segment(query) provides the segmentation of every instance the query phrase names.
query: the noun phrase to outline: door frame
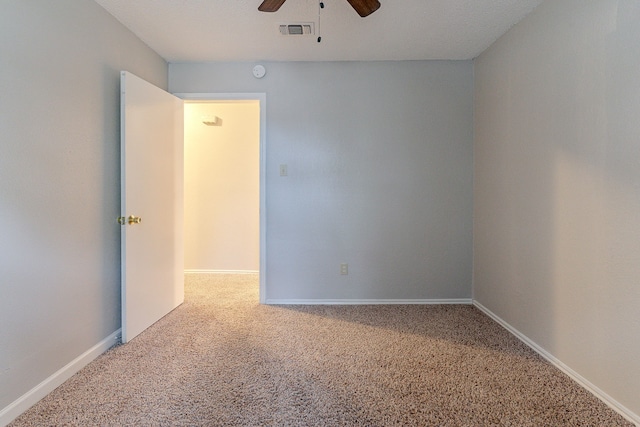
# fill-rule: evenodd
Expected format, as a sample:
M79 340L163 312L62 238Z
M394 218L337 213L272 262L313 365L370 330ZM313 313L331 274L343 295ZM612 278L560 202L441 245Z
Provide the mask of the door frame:
M259 251L259 300L260 304L265 304L267 292L266 271L267 248L266 211L266 93L173 93L173 95L185 101L202 102L215 102L245 100L255 100L259 101L260 116L259 155Z

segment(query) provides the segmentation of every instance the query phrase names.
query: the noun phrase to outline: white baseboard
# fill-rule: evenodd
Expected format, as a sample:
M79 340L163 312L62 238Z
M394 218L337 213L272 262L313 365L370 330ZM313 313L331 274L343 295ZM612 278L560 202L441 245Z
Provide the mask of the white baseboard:
M0 411L0 426L5 426L8 424L52 391L103 353L117 343L121 335L121 329L119 329L66 365L5 408Z
M462 299L267 299L265 304L270 305L431 305L456 304L471 305L473 300L464 298Z
M595 396L606 404L612 409L637 426L640 426L640 415L636 414L618 402L613 398L544 349L537 344L480 303L473 300L473 305L486 314L531 348L552 364L563 372Z
M193 269L189 269L184 271L185 274L257 274L260 272L257 270L205 270Z

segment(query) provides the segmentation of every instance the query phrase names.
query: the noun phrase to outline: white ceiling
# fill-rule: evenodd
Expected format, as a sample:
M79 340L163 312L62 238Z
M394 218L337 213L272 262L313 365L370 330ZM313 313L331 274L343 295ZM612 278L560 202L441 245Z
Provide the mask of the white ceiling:
M325 7L320 13L318 0L288 0L276 13L266 13L256 10L262 0L95 0L169 62L246 61L298 61L471 59L477 56L510 28L536 7L543 0L380 0L381 8L366 18L359 17L346 0L324 0ZM278 24L297 22L314 22L317 33L319 13L320 17L319 33L322 37L321 44L316 41L317 36L280 36Z

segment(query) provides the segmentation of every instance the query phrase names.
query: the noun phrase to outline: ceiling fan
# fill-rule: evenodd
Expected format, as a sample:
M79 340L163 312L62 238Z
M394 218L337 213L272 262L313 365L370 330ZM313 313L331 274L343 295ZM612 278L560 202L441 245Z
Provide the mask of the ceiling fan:
M355 10L361 17L365 17L376 11L380 6L380 2L377 0L347 0L348 2ZM263 1L257 10L264 12L275 12L283 5L286 0L263 0Z

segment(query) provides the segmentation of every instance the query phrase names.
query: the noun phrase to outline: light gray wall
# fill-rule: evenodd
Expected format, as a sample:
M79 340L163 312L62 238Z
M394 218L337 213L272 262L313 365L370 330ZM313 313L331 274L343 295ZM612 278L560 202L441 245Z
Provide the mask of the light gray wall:
M119 213L119 70L126 69L162 87L167 84L167 64L92 0L3 0L0 15L0 204L0 354L0 410L112 333L120 327L120 231L115 219Z
M475 61L474 298L596 386L636 414L640 414L640 119L640 3L636 0L547 0Z
M267 75L259 81L252 76L253 63L169 64L169 87L171 92L263 92L267 94L266 190L267 198L267 299L414 299L469 298L471 294L472 178L472 62L415 62L266 63ZM349 263L349 276L340 276L339 263ZM288 164L288 177L279 177L279 164Z

